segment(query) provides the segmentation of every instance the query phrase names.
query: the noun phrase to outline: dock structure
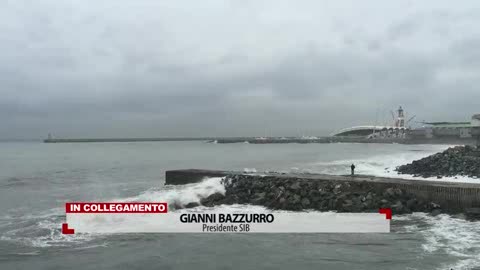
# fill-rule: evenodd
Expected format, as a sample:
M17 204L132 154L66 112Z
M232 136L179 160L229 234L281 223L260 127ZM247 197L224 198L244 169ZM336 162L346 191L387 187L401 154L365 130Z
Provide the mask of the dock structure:
M189 169L185 170L171 170L166 172L165 185L180 185L201 182L204 178L209 177L240 176L247 177L256 181L269 180L280 180L292 179L312 181L320 181L337 183L358 182L365 184L366 188L375 190L381 193L391 188L398 189L413 195L419 200L434 202L440 204L442 208L450 212L467 212L468 209L480 207L480 178L478 183L464 183L440 181L420 180L414 180L398 178L391 178L363 175L354 175L356 176L344 175L310 174L292 173L248 173L236 171L206 170L200 169Z
M216 139L213 137L171 137L149 138L54 138L50 135L42 142L47 143L86 143L109 142L158 142L179 141L213 141Z
M464 138L460 139L450 138L369 138L354 136L348 136L344 137L338 136L316 137L312 138L286 137L271 137L267 138L247 137L171 137L149 138L55 138L50 135L42 142L47 143L95 143L118 142L167 142L171 141L175 142L190 141L199 141L222 144L237 143L262 144L286 144L290 143L303 144L316 143L320 144L337 143L371 143L390 144L394 143L401 144L470 144L474 146L475 142L474 138Z
M149 138L55 138L50 135L43 141L46 143L86 143L109 142L156 142L179 141L201 141L224 144L227 143L240 143L263 144L274 144L297 143L301 144L310 143L336 143L341 142L350 143L408 143L403 139L389 139L371 140L361 137L328 137L310 138L286 137L271 137L267 138L247 137L171 137Z

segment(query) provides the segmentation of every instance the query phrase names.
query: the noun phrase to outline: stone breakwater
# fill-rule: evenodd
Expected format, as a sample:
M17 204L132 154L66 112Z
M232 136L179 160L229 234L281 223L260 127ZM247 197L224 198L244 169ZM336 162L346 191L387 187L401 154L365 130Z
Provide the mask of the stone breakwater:
M397 167L396 170L401 174L410 174L415 176L428 177L435 177L440 178L445 176L450 177L460 175L458 176L480 177L480 151L474 147L470 146L459 146L457 147L450 148L440 153L435 154L402 166Z
M445 211L440 204L434 201L420 199L403 189L394 187L382 188L372 182L362 181L319 181L310 179L294 178L286 178L273 176L237 175L227 175L223 181L226 191L224 195L217 193L201 200L201 204L205 206L212 206L224 204L244 204L261 205L271 209L299 211L310 209L322 211L355 212L378 212L379 208L391 208L394 214L401 214L415 212L430 212L434 214L439 214ZM193 207L198 204L190 204L185 207Z

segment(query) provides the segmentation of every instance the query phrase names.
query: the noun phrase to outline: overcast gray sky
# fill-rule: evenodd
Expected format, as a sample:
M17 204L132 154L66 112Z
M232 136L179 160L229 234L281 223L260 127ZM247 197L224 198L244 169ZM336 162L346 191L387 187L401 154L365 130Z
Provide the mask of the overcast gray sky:
M59 137L102 137L286 135L327 135L334 130L352 125L381 123L391 119L390 110L402 105L410 115L417 114L417 120L468 120L472 114L480 112L480 1L320 1L240 0L236 1L86 0L3 0L0 4L0 138L43 138L50 132Z

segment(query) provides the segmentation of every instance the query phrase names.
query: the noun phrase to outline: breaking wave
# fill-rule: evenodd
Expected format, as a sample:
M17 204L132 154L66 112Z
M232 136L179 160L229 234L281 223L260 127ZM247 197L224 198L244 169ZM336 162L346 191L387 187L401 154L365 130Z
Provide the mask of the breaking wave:
M32 214L17 216L7 215L0 217L0 226L3 232L0 238L1 241L6 241L15 243L24 246L37 248L58 247L89 248L107 245L104 243L87 246L84 245L92 240L97 240L102 235L84 234L65 235L60 232L61 224L65 222L65 211L63 207L59 207L52 209ZM127 198L115 199L110 201L122 202L137 201L148 202L159 201L166 202L170 205L182 207L189 203L200 203L201 199L209 196L215 193L225 193L225 188L221 182L222 178L218 177L208 178L199 183L176 186L165 186L161 188L152 188L136 196ZM230 206L232 209L239 208L243 210L248 210L251 206ZM200 208L192 211L206 210ZM182 209L182 211L187 211L187 209ZM257 210L262 208L253 208Z
M444 148L448 148L448 146L444 146L440 149L430 150L414 150L406 152L402 152L393 154L377 155L361 159L346 159L324 162L315 162L303 165L300 168L296 167L290 170L296 172L333 174L338 175L348 174L350 169L350 164L355 164L356 168L355 172L358 174L371 175L382 177L388 177L410 179L415 180L425 180L457 182L479 183L480 179L471 178L466 176L446 177L439 179L435 177L426 178L420 177L415 177L412 175L398 174L395 170L398 166L410 163L415 160L420 159L438 152L438 150L444 150Z
M137 196L115 200L118 201L127 201L150 202L159 201L166 202L170 205L176 205L182 207L190 203L200 203L200 200L216 193L225 194L225 187L221 182L223 178L221 177L213 177L209 178L205 178L202 182L192 184L180 185L166 185L161 188L155 187L144 192Z
M420 234L424 240L422 246L422 248L426 255L435 253L438 254L446 254L458 259L456 262L450 265L443 265L437 269L472 269L480 266L480 257L477 255L480 254L480 221L473 222L467 221L462 218L457 218L444 214L436 216L432 216L424 213L416 213L395 218L398 220L407 220L415 225L404 226L405 232Z
M2 230L4 231L0 237L1 241L13 242L22 246L38 248L53 247L69 247L81 245L86 242L93 239L92 235L85 234L65 235L60 232L61 225L65 220L64 208L56 208L51 210L39 213L38 215L27 215L19 217L1 217L2 223ZM35 253L29 252L25 252L24 254L36 255Z
M415 213L408 215L395 217L393 222L400 221L406 221L401 226L402 231L413 234L421 239L422 244L421 249L427 258L430 254L445 254L457 259L450 265L442 265L441 269L471 269L480 265L480 258L476 255L480 254L480 222L472 222L446 215L440 215L435 217L422 213ZM63 235L60 231L61 224L65 221L64 208L55 208L35 215L15 216L5 216L0 218L3 232L0 240L14 242L19 245L34 248L26 250L18 255L24 255L34 256L38 254L35 248L62 247L67 247L75 249L88 249L108 246L109 234L85 234ZM183 206L190 203L199 203L201 199L215 193L226 193L220 177L206 179L199 183L190 184L179 186L165 186L161 188L153 188L132 197L118 199L113 201L165 201L171 204ZM273 211L261 206L245 205L222 205L212 208L203 206L174 210L180 212L199 212L222 211L251 213L269 212ZM380 162L375 167L384 166ZM339 166L344 163L338 162Z

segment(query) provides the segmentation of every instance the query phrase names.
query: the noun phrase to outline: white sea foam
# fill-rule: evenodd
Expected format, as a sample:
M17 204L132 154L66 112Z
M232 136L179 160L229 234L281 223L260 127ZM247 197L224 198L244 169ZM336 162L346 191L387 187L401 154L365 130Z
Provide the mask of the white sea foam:
M258 171L254 168L244 168L243 171L245 173L255 173Z
M423 237L425 242L422 247L425 253L444 253L459 259L453 265L443 265L438 269L472 269L480 266L480 239L480 221L472 222L459 218L455 218L448 215L444 215L433 216L423 213L415 213L411 215L402 216L395 218L398 220L408 220L413 221L417 224L423 224L421 230L418 225L406 226L404 228L407 232L418 233Z
M115 200L116 201L162 202L166 202L170 205L184 206L189 203L200 203L200 200L216 193L225 194L225 188L222 182L223 177L214 177L210 178L205 178L202 182L184 185L168 185L160 188L156 187L148 190L142 193L137 196Z
M36 216L30 216L27 218L39 220L28 226L23 226L19 229L13 229L3 236L1 240L13 241L20 242L28 246L38 247L67 246L75 248L79 248L102 247L107 245L106 243L100 244L89 244L90 241L115 232L115 228L122 232L121 224L116 223L116 220L99 216L94 225L97 230L102 232L109 231L109 233L97 234L85 234L63 235L60 231L61 223L64 222L63 215L59 215L59 212L63 212L63 209L57 209L54 211L50 210L49 213L40 213ZM153 201L159 201L182 206L194 202L199 203L202 199L216 193L225 194L225 189L221 177L215 177L211 178L205 178L202 182L191 184L175 186L165 186L161 189L156 188L148 190L136 196L112 200L115 201L140 201L144 202ZM274 211L262 206L246 205L235 204L233 205L221 205L213 207L198 206L193 208L175 209L170 210L183 213L196 212L207 213L216 211L250 213L264 213ZM33 229L37 231L37 236L32 236L28 231ZM152 225L147 223L138 224L135 226L145 226L145 228ZM123 224L126 226L131 226L131 224ZM286 212L284 211L276 211L274 212ZM83 224L89 226L92 224Z
M427 150L402 152L382 155L377 155L363 159L345 159L326 162L314 162L309 164L305 164L302 169L292 168L292 171L298 172L299 170L310 173L317 173L334 174L338 175L343 174L348 174L350 169L350 164L355 164L356 168L355 170L356 174L375 175L375 176L386 177L400 178L416 180L447 181L452 182L475 183L480 183L478 179L465 176L445 177L439 179L435 177L424 178L422 177L414 177L413 175L399 174L395 171L396 167L406 164L444 150L450 146L441 145Z
M425 239L424 252L436 252L444 248L450 255L461 257L453 269L468 269L472 265L478 265L480 261L473 255L471 250L480 247L480 223L473 223L443 215L436 217L420 214L407 215L407 218L417 218L425 221L429 226L421 232ZM55 208L50 210L22 217L23 218L9 216L3 221L16 222L17 226L13 227L1 236L0 240L20 242L28 246L37 247L66 246L81 248L91 246L90 241L94 239L98 240L101 235L85 234L63 235L60 231L61 224L64 220L64 208ZM160 201L183 206L193 202L199 203L201 199L216 193L226 193L220 177L206 179L199 183L176 186L155 187L136 196L125 198L121 198L111 201ZM211 211L252 212L268 212L273 211L261 206L243 205L222 205L211 208L201 206L193 208L173 210L181 212L207 212ZM393 160L378 156L364 162L370 166L368 170L377 170ZM327 167L349 165L352 161L336 161L327 163ZM420 157L426 153L414 153L410 156L404 153L403 161ZM420 230L415 224L404 228L416 233ZM22 226L18 226L18 222L22 222ZM110 226L107 222L104 226Z
M57 208L42 212L37 215L32 214L13 219L12 218L7 226L9 228L4 232L0 238L0 240L5 241L20 243L24 245L38 248L51 247L73 246L81 244L93 239L91 235L82 234L66 235L62 234L60 229L63 222L65 221L63 208Z
M65 235L60 232L61 225L65 220L65 215L64 208L54 208L49 210L27 215L17 216L7 215L2 218L3 222L1 226L10 227L1 235L0 240L20 243L24 245L38 248L51 247L59 247L68 246L70 247L89 248L82 245L94 239L98 239L99 235L87 234L81 234ZM199 203L201 199L213 194L218 193L224 194L225 190L224 186L221 182L223 178L217 177L212 178L207 178L203 181L199 183L177 186L165 186L161 188L153 188L142 193L137 196L112 200L117 202L126 201L145 201L166 202L170 205L178 205L182 206L194 202ZM105 223L104 226L112 226L112 224ZM250 208L248 205L244 210ZM99 246L104 246L104 243Z

